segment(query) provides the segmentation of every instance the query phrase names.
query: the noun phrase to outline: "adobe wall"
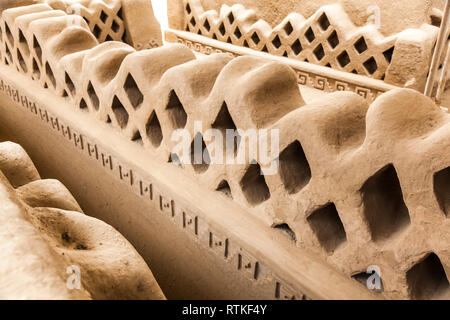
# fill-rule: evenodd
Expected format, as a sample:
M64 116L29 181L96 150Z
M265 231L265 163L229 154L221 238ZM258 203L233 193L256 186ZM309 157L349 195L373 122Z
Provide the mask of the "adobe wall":
M422 22L410 27L404 21L389 18L388 21L397 21L401 28L387 27L397 31L386 36L374 23L361 25L355 22L351 11L340 3L336 3L320 6L310 15L305 15L292 11L286 14L278 24L273 25L270 20L261 19L258 12L241 4L230 6L224 4L217 10L208 10L200 0L184 0L176 4L179 8L170 8L173 15L181 17L182 25L176 27L180 30L187 31L192 35L184 34L173 37L170 30L167 38L171 41L196 37L196 42L202 42L207 38L220 41L231 47L238 46L277 56L318 65L328 68L330 76L336 70L376 79L395 86L412 88L422 92L426 81L427 71L431 61L432 51L437 35L438 28ZM216 41L208 44L214 52L221 45ZM395 6L399 5L405 13L404 3L395 2ZM415 21L419 21L413 14L408 14ZM396 12L393 9L385 12ZM246 54L252 54L251 50Z
M111 132L103 142L123 157L150 163L156 168L169 168L152 173L164 182L169 176L182 187L173 186L174 193L184 195L188 203L180 207L161 193L159 199L160 211L186 230L190 228L186 221L197 221L189 211L196 212L195 206L209 207L202 219L220 221L219 225L229 226L235 236L218 236L210 224L203 235L194 231L196 238L208 242L209 247L230 262L248 260L248 268L236 267L257 281L265 283L269 276L257 272L259 266L276 257L303 264L296 252L310 252L327 266L334 268L346 279L331 283L326 281L303 291L308 298L317 290L348 285L347 280L364 282L367 268L374 265L381 268L384 290L378 297L425 299L449 297L450 237L449 203L450 116L436 107L433 102L416 91L408 89L391 90L370 103L355 93L335 92L306 105L298 86L296 73L283 63L253 56L233 58L226 54L215 54L198 58L185 45L173 44L150 50L137 51L127 44L112 41L99 44L88 27L74 28L66 24L67 16L58 17L60 32L55 35L44 28L51 21L55 26L55 17L35 17L31 13L36 9L52 15L50 6L32 6L4 11L2 18L3 41L2 56L6 68L35 84L37 92L48 92L75 116L79 126L84 121L94 124L85 128L85 133L102 131ZM193 136L198 136L194 121L202 121L204 129L280 129L280 156L269 161L280 165L276 175L259 175L264 163L230 164L176 164L182 154L173 154L175 143L170 137L175 129L185 129ZM95 158L142 196L148 196L139 186L140 179L133 179L135 170L116 160L89 146L82 151ZM2 90L14 100L64 136L69 134L54 118L4 84ZM229 252L227 244L244 240L254 243L270 241L267 252L261 244L250 254L242 252L244 246L236 245ZM291 241L266 239L276 231L287 236ZM70 48L63 45L75 39L83 39ZM211 141L202 145L202 152L209 153ZM126 140L126 148L116 141ZM79 147L80 139L71 142Z
M258 17L266 21L273 27L279 24L289 14L295 12L300 14L308 18L316 12L321 6L338 3L342 5L346 13L350 16L353 23L358 26L362 26L366 24L374 12L367 12L367 8L375 5L380 8L381 18L381 31L383 35L388 36L402 31L408 28L417 28L426 23L430 23L430 12L433 7L437 7L443 10L443 0L436 0L392 1L388 0L328 0L311 1L303 0L269 1L240 0L200 0L206 10L213 10L220 11L221 5L225 4L231 6L235 4L241 4L249 9L254 9ZM169 12L176 12L181 13L182 0L168 0ZM171 27L178 29L182 28L182 16L173 15L170 17Z
M52 179L42 179L33 163L24 149L18 144L0 141L0 205L2 209L0 233L0 253L1 257L0 272L0 282L2 299L165 299L161 289L144 261L126 239L110 226L99 220L86 216L72 195L60 181Z

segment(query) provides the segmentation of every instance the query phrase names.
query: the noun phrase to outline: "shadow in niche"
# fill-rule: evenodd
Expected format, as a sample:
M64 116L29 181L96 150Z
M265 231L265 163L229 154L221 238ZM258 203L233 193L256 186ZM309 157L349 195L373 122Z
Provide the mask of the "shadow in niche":
M285 235L289 237L290 239L291 240L295 242L296 240L296 235L294 231L290 228L288 224L284 223L280 224L273 226L273 228L279 230Z
M438 172L434 175L434 192L440 207L444 213L448 216L450 215L450 167L445 169Z
M129 117L128 113L120 101L117 97L118 96L114 96L113 102L111 107L117 121L119 125L122 129L126 127L128 123Z
M228 152L229 146L233 146L234 150L234 155L236 156L238 152L241 140L239 133L237 132L237 128L230 114L226 103L224 101L220 110L215 120L212 125L212 129L217 129L221 131L224 138L225 147L224 147ZM234 134L233 136L227 134L227 130L233 130ZM233 139L233 141L230 140Z
M24 73L27 73L28 72L28 68L25 62L20 50L18 48L17 50L17 57L20 65Z
M270 192L265 180L264 175L261 174L261 169L259 164L251 164L248 168L245 174L239 183L241 187L245 197L250 205L255 206L262 203L270 198Z
M143 140L141 135L138 129L133 135L131 140L136 143L141 144L139 145L143 145Z
M33 59L33 63L32 67L33 73L33 77L35 80L39 80L41 77L41 72L39 67L34 57Z
M366 181L360 191L363 199L364 214L367 221L374 241L382 240L392 236L400 231L402 231L410 225L409 211L404 202L401 186L395 169L393 165L389 164L376 173Z
M137 84L131 74L128 74L124 85L124 89L133 108L135 109L139 108L142 103L144 99L144 97L138 87Z
M191 144L190 151L191 163L193 167L195 172L201 174L208 170L211 159L208 150L201 134L197 133L193 140ZM201 146L200 150L195 150L195 146Z
M171 163L179 167L182 167L181 161L178 155L174 153L171 153L169 156L168 163Z
M233 198L232 194L231 189L228 182L226 180L222 180L219 184L217 188L216 187L216 191L220 192L226 196L232 199Z
M88 111L88 107L83 97L80 101L79 106L80 109L84 111Z
M159 147L163 139L163 135L159 120L155 112L156 111L153 111L149 118L147 123L146 126L146 133L152 144L155 148Z
M56 79L55 79L53 71L50 66L48 62L45 64L45 68L46 74L48 78L51 82L54 88L56 88Z
M376 284L376 281L374 281L375 272L368 273L366 272L361 272L351 276L352 278L361 284L369 290L368 283L368 279L370 284ZM383 292L384 290L383 282L381 277L378 277L380 286L378 290L378 288L373 289L370 289L372 292L379 293Z
M327 252L332 253L347 240L345 230L334 203L330 203L319 209L314 211L311 215L308 216L307 220L321 245Z
M92 83L89 81L88 87L87 91L90 98L91 102L94 107L94 109L98 111L99 109L100 104L99 99L94 88L93 87Z
M33 38L33 48L40 63L42 64L42 50L40 45L35 36Z
M172 90L169 95L169 101L166 107L166 109L168 112L169 119L174 129L180 129L184 128L187 122L187 115L182 104L181 103L177 95L174 90Z
M442 299L446 300L450 299L450 286L445 271L439 258L436 254L430 253L420 262L415 265L407 272L406 277L408 288L412 299L422 300L429 299Z
M66 85L70 92L72 96L75 96L76 94L76 90L73 82L67 72L65 72L65 81Z

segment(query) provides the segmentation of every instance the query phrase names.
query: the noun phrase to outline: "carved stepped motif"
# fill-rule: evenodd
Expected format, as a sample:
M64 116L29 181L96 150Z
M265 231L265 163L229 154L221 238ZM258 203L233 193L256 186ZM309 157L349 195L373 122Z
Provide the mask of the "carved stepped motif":
M110 125L130 140L142 145L153 157L176 164L182 155L174 152L175 142L171 139L174 129L187 129L195 139L202 140L204 154L211 154L211 142L201 135L208 129L280 129L280 154L272 162L280 164L276 175L260 175L261 163L237 165L203 164L182 164L173 168L211 190L216 190L245 208L270 226L285 230L299 247L309 248L345 274L359 280L370 265L381 267L385 296L393 298L448 298L450 293L448 277L450 270L450 224L448 208L448 180L450 140L450 116L436 108L431 100L410 89L397 89L382 95L371 105L357 94L346 92L331 93L306 106L299 90L295 72L284 64L250 56L231 59L227 54L217 54L199 59L186 47L176 44L150 50L137 51L124 43L110 42L99 44L86 28L68 26L56 35L41 33L49 19L71 19L67 16L52 18L35 18L33 28L20 25L21 19L32 19L37 11L47 11L47 7L40 5L7 10L2 15L2 43L10 48L8 55L3 47L2 53L9 65L30 76L22 67L16 50L21 45L19 27L26 39L38 38L43 63L50 66L55 73L41 72L40 82L59 95L66 96L68 103ZM27 39L30 56L37 57L38 53ZM196 130L195 121L202 121L203 132Z

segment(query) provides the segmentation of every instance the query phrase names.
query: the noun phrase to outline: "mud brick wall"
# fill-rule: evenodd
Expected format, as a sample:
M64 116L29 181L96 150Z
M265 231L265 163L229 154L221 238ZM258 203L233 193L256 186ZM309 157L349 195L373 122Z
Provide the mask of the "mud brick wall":
M179 29L231 44L250 48L255 50L324 66L334 69L382 80L394 85L422 90L425 84L430 59L437 32L437 28L426 23L416 25L408 30L406 22L402 24L402 29L387 36L373 25L357 25L351 20L355 16L343 4L330 4L319 7L306 17L295 11L289 11L276 25L262 19L257 12L241 4L223 5L217 10L207 10L200 0L183 0L182 15L177 17L183 21ZM170 12L179 12L180 8L169 8ZM176 6L180 6L182 1L178 1ZM406 10L402 2L402 11Z
M50 179L42 180L32 161L24 150L19 145L9 142L0 142L0 205L2 209L0 233L0 254L2 262L0 266L0 282L3 298L12 299L165 299L163 294L147 265L127 240L111 227L96 219L85 215L72 195L59 181ZM68 277L79 275L80 287L73 291L68 283L74 286L78 285Z
M99 42L110 41L120 41L128 43L137 49L145 49L157 47L162 45L162 37L159 24L154 15L152 7L149 1L143 0L108 0L104 1L84 0L77 1L57 0L41 1L46 2L54 9L58 9L66 12L70 14L78 15L84 18L92 32Z
M384 94L371 104L354 93L338 92L327 95L306 106L299 89L295 72L284 64L250 56L233 59L224 53L197 59L187 47L177 44L139 51L124 43L111 41L99 44L88 27L64 27L56 34L46 32L47 19L72 19L65 15L55 18L41 18L33 12L53 12L45 4L5 10L2 17L2 62L40 82L44 91L67 98L73 108L91 115L148 151L150 157L175 164L172 168L208 189L223 193L224 197L242 206L271 227L280 229L291 237L293 246L309 249L346 275L362 281L368 266L377 265L381 270L385 297L393 298L449 298L450 244L449 196L450 192L450 116L437 108L431 100L411 89L397 89ZM233 165L204 164L176 165L180 155L172 153L175 142L170 139L174 129L188 129L192 136L203 137L194 128L194 121L202 121L204 129L279 129L281 153L274 161L279 163L278 174L270 176L259 175L261 164ZM30 60L21 59L16 51L25 45L30 53ZM33 73L33 59L38 62L40 56L39 74ZM203 152L208 153L209 143L204 143Z
M87 26L95 37L99 42L112 41L121 41L129 44L137 49L143 49L154 48L162 45L162 36L159 23L155 18L152 7L149 1L143 0L108 0L104 1L90 0L26 0L18 1L6 0L0 7L0 12L6 9L25 5L36 4L47 4L53 9L58 11L55 16L62 13L72 15L72 19L67 21L67 23L77 26L83 27ZM80 17L85 21L80 22ZM41 18L45 17L45 12L44 14Z

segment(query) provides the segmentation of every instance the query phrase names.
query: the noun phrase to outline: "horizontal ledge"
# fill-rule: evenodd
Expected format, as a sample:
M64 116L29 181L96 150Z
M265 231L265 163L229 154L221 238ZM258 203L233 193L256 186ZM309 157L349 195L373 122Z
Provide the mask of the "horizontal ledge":
M374 91L385 92L398 88L397 86L391 85L384 82L385 81L369 78L364 76L333 69L326 67L313 64L284 57L275 56L264 52L260 52L252 49L239 46L212 39L188 32L171 29L167 29L165 32L166 41L175 42L177 38L179 38L190 41L194 43L199 43L205 46L218 49L222 51L231 53L239 56L244 55L252 55L281 62L290 66L294 69L298 71L310 73L329 79L331 79L370 89Z

